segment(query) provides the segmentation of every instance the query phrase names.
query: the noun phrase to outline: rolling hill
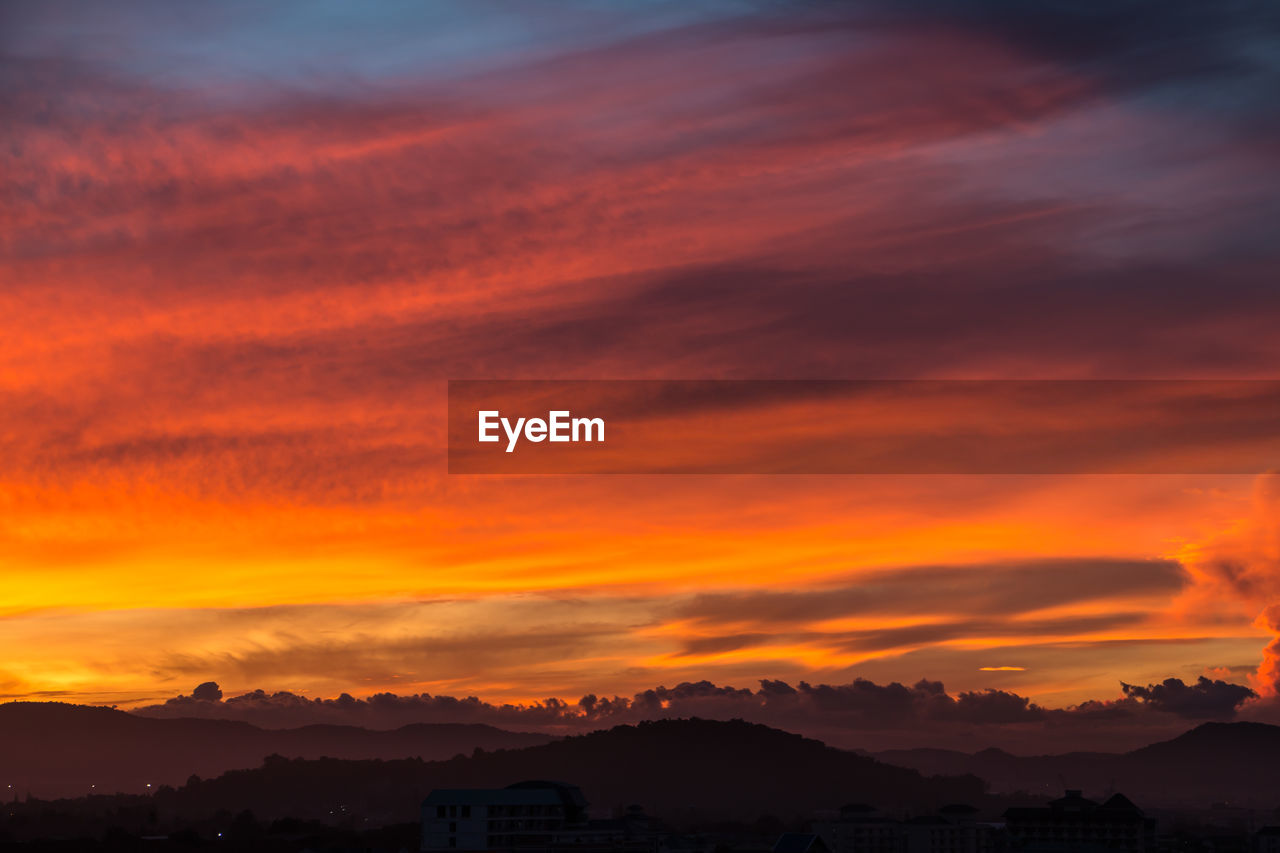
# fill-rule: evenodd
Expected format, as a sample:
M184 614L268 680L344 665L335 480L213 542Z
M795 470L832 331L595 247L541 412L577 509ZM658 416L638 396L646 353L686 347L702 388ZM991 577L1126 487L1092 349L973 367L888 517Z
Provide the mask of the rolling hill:
M597 810L637 803L669 823L688 825L717 820L754 820L765 814L787 819L810 816L816 809L835 809L845 802L858 801L930 810L955 801L981 802L984 784L978 777L929 777L766 726L737 721L683 720L656 721L617 727L522 749L485 753L438 762L411 761L269 760L257 769L234 771L157 796L157 805L171 813L193 815L249 809L261 816L323 817L339 810L390 823L416 819L419 801L435 787L501 787L526 779L560 779L580 786Z
M1122 754L1094 753L1071 753L1037 756L1016 756L994 748L971 754L946 750L895 750L871 754L881 761L918 770L924 773L974 774L988 781L995 792L1023 791L1034 794L1058 796L1065 786L1098 793L1120 789L1142 804L1170 806L1206 806L1213 802L1229 802L1269 809L1280 805L1280 730L1280 726L1246 722L1224 723L1212 722L1201 725L1177 737Z
M16 703L0 704L0 788L45 797L120 792L143 793L150 786L182 784L190 775L213 776L232 769L258 767L266 755L276 754L292 758L386 759L416 757L434 761L478 749L509 749L548 743L552 736L511 732L485 725L461 724L416 724L385 732L349 726L316 725L284 730L267 730L242 722L188 718L168 719L143 717L108 708L52 703Z

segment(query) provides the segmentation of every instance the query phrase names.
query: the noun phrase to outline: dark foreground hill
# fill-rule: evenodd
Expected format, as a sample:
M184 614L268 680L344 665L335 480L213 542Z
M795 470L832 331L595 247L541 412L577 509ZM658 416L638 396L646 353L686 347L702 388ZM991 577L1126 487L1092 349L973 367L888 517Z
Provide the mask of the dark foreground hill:
M0 706L0 782L36 796L76 796L89 793L146 792L146 785L181 784L191 775L213 776L232 769L257 767L268 754L302 758L388 759L414 757L435 760L473 751L517 748L546 743L554 738L545 735L510 732L484 725L450 724L415 724L391 731L374 731L357 727L320 725L284 730L266 730L241 722L199 719L162 719L141 717L113 709L55 703L8 703Z
M995 792L1023 791L1056 795L1065 786L1096 792L1121 790L1144 805L1205 806L1216 801L1271 809L1280 805L1280 727L1257 723L1206 723L1178 737L1123 754L1080 753L1040 756L1016 756L993 748L972 754L945 750L897 750L873 754L888 763L917 769L924 773L973 774L987 780Z
M1221 801L1236 804L1250 803L1267 808L1280 807L1280 726L1243 722L1233 723L1206 723L1174 739L1158 743L1124 754L1116 761L1115 777L1117 785L1139 790L1165 793L1189 802Z
M524 749L462 757L442 762L402 761L380 762L269 760L259 769L232 772L156 796L156 804L164 813L197 816L223 810L233 813L248 809L260 816L324 817L334 813L357 814L388 823L415 819L421 799L435 787L501 787L525 779L560 779L580 786L593 806L601 809L636 804L674 825L691 825L713 820L754 820L765 814L788 819L857 800L929 810L956 801L978 802L983 799L983 782L975 777L927 778L912 770L892 766L809 739L756 724L692 719L659 721L619 727Z

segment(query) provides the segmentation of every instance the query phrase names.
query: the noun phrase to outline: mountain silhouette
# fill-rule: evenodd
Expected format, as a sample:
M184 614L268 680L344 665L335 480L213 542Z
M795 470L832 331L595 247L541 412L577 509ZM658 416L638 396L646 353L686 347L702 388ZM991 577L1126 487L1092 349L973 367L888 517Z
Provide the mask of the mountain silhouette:
M580 786L593 806L601 810L635 803L672 824L691 825L711 820L754 820L765 814L790 819L854 800L932 809L951 802L982 800L984 784L977 777L927 778L913 770L889 765L800 736L746 722L689 719L656 721L617 727L518 750L483 752L446 761L365 761L268 759L260 768L229 772L216 779L195 782L157 796L156 803L166 813L195 816L221 810L251 809L257 814L323 818L338 808L388 823L416 819L419 801L434 788L501 787L526 779L557 778Z
M989 782L994 792L1058 793L1064 786L1100 792L1119 789L1149 805L1182 806L1226 802L1272 809L1280 804L1280 726L1246 722L1224 723L1210 721L1174 738L1121 754L1080 752L1037 756L1018 756L993 748L970 754L956 751L929 749L883 751L872 754L879 760L929 773L974 774Z
M1248 722L1220 723L1213 722L1204 724L1171 740L1150 745L1122 755L1117 761L1116 780L1119 787L1166 792L1166 798L1187 802L1228 801L1241 804L1250 803L1269 808L1280 806L1280 726Z
M148 718L109 708L65 704L16 702L0 705L0 786L0 792L27 793L43 797L122 792L141 793L164 784L179 785L193 774L210 777L232 769L257 767L268 754L302 758L384 759L414 757L440 759L477 749L508 749L545 743L554 739L548 735L511 732L481 724L416 724L385 732L341 725L313 725L293 729L271 730L236 721L187 718Z
M603 807L639 803L683 822L766 814L787 818L852 801L918 809L984 798L984 779L991 792L1057 796L1065 786L1098 794L1120 789L1146 806L1200 806L1223 801L1271 809L1280 804L1280 727L1256 723L1206 723L1175 738L1121 754L1083 752L1021 757L995 748L973 753L934 749L898 750L867 755L831 748L815 740L744 721L661 720L560 739L472 724L417 724L386 732L329 724L274 731L235 721L141 717L114 709L51 703L0 704L0 783L17 795L72 797L115 792L154 793L157 804L176 813L250 809L257 813L321 818L333 808L358 808L389 821L412 820L419 799L434 787L500 787L525 778L559 778L582 786L594 804Z
M1119 758L1117 754L1089 752L1070 752L1056 755L1018 756L996 748L990 748L972 754L954 750L936 749L903 749L869 753L882 762L916 769L922 773L947 775L974 774L987 781L994 792L1022 792L1050 798L1060 796L1065 782L1074 787L1091 787L1092 783L1083 780L1107 780L1107 771L1099 769L1106 762Z

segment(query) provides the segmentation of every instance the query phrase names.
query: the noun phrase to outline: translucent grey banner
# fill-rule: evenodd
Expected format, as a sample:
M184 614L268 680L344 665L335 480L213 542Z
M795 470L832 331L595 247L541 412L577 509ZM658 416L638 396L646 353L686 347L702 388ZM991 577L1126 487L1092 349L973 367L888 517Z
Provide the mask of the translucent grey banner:
M1251 474L1280 467L1280 380L570 380L454 380L449 382L449 472L455 474L1101 474Z

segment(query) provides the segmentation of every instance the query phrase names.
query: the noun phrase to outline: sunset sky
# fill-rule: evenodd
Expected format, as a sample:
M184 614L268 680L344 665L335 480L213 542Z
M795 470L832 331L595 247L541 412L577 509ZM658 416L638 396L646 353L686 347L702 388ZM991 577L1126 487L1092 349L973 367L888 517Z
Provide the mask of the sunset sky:
M1050 709L1125 699L1120 682L1146 687L1172 678L1244 685L1218 712L1264 715L1279 679L1280 567L1280 477L1250 476L449 476L445 463L447 379L1280 378L1280 120L1280 21L1264 4L1136 1L1032 15L1017 0L868 2L259 3L29 3L0 6L0 697L151 706L216 680L227 698L259 689L316 698L425 693L504 703L634 694L691 681L761 691L761 680L826 685L942 682L948 692L998 690Z

